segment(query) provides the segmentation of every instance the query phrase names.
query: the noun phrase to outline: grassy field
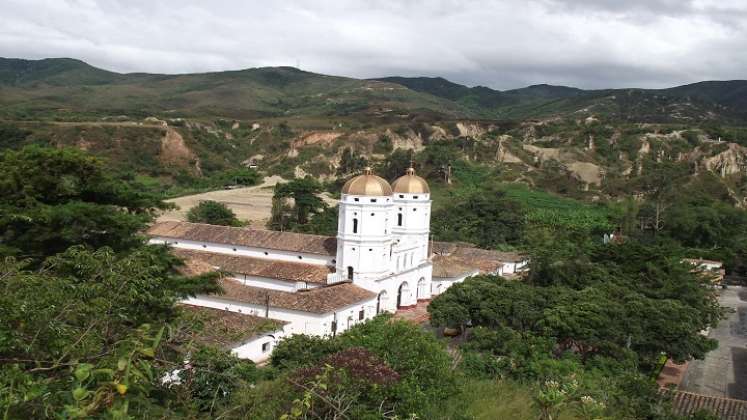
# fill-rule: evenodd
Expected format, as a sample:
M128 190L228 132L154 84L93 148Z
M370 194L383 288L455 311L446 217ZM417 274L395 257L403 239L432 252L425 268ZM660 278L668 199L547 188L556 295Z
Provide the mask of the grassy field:
M533 398L535 391L529 386L506 380L466 379L460 393L454 396L440 405L438 413L432 413L432 418L445 419L507 420L535 420L539 418L540 412ZM568 420L580 418L572 409L561 410L558 420Z

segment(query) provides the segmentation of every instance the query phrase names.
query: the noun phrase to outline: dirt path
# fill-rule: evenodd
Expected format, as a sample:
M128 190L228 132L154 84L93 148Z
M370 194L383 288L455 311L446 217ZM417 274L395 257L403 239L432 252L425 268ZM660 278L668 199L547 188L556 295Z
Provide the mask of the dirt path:
M719 340L719 347L715 350L708 353L704 360L694 360L689 363L680 390L711 396L747 400L747 288L736 286L729 286L729 288L721 291L719 301L720 305L732 308L734 312L720 322L718 327L710 330L709 337Z
M158 221L185 221L187 212L201 201L211 200L223 203L232 210L240 220L249 221L254 228L264 228L271 215L273 188L276 184L285 180L279 176L265 177L262 184L256 186L226 190L218 190L166 200L177 205L178 209L166 212L158 217ZM324 200L331 205L336 205L337 200L325 195Z

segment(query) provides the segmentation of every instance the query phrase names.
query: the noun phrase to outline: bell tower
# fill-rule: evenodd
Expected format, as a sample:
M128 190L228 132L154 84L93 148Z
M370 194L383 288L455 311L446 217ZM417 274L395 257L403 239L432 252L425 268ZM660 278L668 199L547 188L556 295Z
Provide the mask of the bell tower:
M430 229L431 205L429 186L423 177L417 176L412 164L403 175L392 183L393 195L393 224L392 231L400 249L407 250L406 254L410 264L416 266L428 260L428 245Z
M339 281L349 280L355 283L363 283L384 277L391 271L392 223L391 217L393 205L392 188L386 180L373 174L371 168L366 167L362 174L351 179L343 186L339 206L336 266L337 277Z

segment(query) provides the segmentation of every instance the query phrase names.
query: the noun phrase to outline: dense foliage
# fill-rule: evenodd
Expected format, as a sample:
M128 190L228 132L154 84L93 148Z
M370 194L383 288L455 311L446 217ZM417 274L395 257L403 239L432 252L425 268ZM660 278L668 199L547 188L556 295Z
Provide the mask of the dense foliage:
M326 371L325 381L339 380L339 370L344 371L344 384L358 384L349 389L337 389L341 391L354 393L364 385L368 388L366 392L360 392L349 401L352 418L379 418L384 415L391 416L395 414L406 418L413 413L422 413L455 390L455 375L451 368L451 361L444 346L431 334L414 325L401 321L392 322L388 316L379 316L373 320L357 326L336 337L327 339L296 335L282 341L272 354L272 365L284 372L290 372L290 376L281 375L278 380L289 380L298 388L297 392L278 399L290 403L295 398L303 398L303 391L309 391L308 379ZM258 410L251 413L258 418L274 418L272 414ZM325 399L312 394L313 406L325 405ZM299 375L307 379L300 380ZM327 418L322 416L311 418Z
M681 255L664 246L648 246L633 242L605 245L568 239L540 242L532 254L530 277L524 283L491 276L477 276L452 287L432 301L428 309L434 325L464 328L469 324L468 339L463 347L465 370L484 377L499 377L576 385L575 393L581 392L602 402L607 408L607 415L651 416L653 407L646 399L656 400L653 386L645 379L655 371L661 354L676 360L700 359L717 344L700 334L702 330L717 323L721 315L714 291L708 280L691 272L691 267L681 262ZM640 387L636 394L629 394L632 387Z
M468 195L463 200L449 203L434 212L432 218L432 231L435 238L444 241L462 241L471 243L483 248L495 248L501 245L514 245L520 242L523 237L525 222L525 211L519 202L506 197L502 191L490 190L476 192Z
M0 254L11 255L40 260L47 255L52 255L74 245L84 245L96 248L107 246L115 250L123 250L137 246L140 242L135 233L144 228L155 210L168 207L156 195L145 193L135 185L112 177L102 161L74 149L54 149L30 146L19 151L8 151L0 155L0 220Z

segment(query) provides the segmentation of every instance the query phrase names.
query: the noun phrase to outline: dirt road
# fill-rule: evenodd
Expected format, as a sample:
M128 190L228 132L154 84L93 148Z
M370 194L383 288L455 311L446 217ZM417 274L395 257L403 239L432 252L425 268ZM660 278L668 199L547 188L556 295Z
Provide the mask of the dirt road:
M696 360L689 363L685 377L679 389L696 393L713 396L747 400L747 287L731 286L727 289L721 291L719 301L721 305L734 309L734 312L720 322L717 328L711 329L709 337L719 340L719 348L707 354L704 360Z
M226 190L218 190L166 200L177 205L179 209L166 212L158 217L158 221L185 221L188 210L203 201L211 200L223 203L232 210L240 220L249 221L253 228L264 228L271 215L273 190L274 185L285 180L278 176L266 177L262 184L256 186ZM325 195L324 200L331 205L336 205L336 200Z

